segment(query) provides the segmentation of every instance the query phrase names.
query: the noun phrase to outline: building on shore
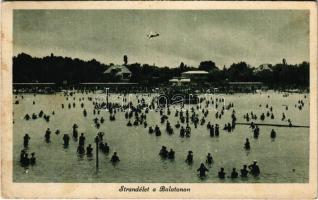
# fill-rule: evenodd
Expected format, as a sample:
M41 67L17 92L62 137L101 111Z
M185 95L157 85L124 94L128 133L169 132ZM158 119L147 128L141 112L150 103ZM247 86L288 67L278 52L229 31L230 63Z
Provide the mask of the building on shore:
M128 82L129 82L131 78L132 74L132 73L126 66L122 65L114 65L110 67L103 73L105 75L105 79L107 79L109 81Z
M13 92L29 92L46 93L50 93L54 92L57 88L57 84L52 82L42 83L36 82L32 82L34 83L14 83L12 84L13 88Z
M254 70L254 73L264 72L265 71L272 72L273 70L272 69L272 65L270 64L261 64L259 67Z
M173 77L175 78L170 79L169 81L172 85L173 86L180 86L189 85L191 81L189 78Z
M231 90L245 92L249 91L253 91L261 89L264 89L264 86L262 82L228 82L228 88Z
M190 79L191 82L204 82L208 81L208 78L209 72L201 70L194 70L192 71L187 71L182 73L181 76L181 77L186 79Z
M169 83L174 86L180 86L191 85L195 85L199 83L205 83L209 80L208 79L209 72L200 70L195 70L191 71L182 72L180 77L175 77L169 80Z

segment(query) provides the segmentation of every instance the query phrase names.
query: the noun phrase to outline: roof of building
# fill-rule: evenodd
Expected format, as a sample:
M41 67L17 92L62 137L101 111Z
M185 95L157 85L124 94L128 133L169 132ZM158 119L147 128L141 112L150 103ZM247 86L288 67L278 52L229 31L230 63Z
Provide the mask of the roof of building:
M230 82L227 84L234 85L259 85L264 83L261 82Z
M169 82L178 82L179 80L175 78L171 79L170 78Z
M52 82L46 83L38 83L34 82L36 83L13 83L13 85L55 85L55 83L50 83Z
M192 80L188 79L181 79L180 82L190 82Z
M131 74L131 72L126 66L120 65L114 65L108 68L108 69L104 71L104 74L109 74L113 71L111 70L117 70L116 76L118 74L128 73Z
M264 70L271 71L272 71L272 68L270 66L272 65L268 64L261 64L261 65L253 71L257 72L264 71Z
M183 78L181 79L175 78L171 79L170 78L169 82L189 82L192 81L188 78Z
M209 72L201 70L196 70L194 71L188 71L181 73L184 74L208 74Z
M134 83L118 82L88 82L86 83L79 83L82 85L136 85L139 83Z

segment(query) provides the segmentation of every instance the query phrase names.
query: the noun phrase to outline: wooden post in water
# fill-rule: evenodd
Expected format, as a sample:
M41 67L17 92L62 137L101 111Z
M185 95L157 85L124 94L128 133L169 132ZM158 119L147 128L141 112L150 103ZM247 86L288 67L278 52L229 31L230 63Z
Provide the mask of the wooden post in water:
M106 88L106 108L109 109L108 104L109 102L108 95L109 91L108 93L109 89L110 88Z
M99 150L98 152L99 143L99 139L97 135L95 138L96 148L96 170L98 170L99 166L99 161L98 154Z

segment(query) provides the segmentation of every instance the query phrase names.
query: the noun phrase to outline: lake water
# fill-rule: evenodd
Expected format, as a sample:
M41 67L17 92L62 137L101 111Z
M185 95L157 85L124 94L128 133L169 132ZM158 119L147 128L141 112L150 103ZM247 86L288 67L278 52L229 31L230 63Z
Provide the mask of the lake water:
M196 128L191 124L192 133L190 138L180 138L179 130L174 127L178 119L173 115L178 107L171 107L171 114L169 120L174 129L174 135L168 135L165 131L165 124L160 124L159 112L151 111L147 114L148 127L158 124L161 129L162 135L158 137L148 133L148 129L141 126L126 127L125 112L117 112L115 121L109 121L109 112L102 110L100 115L93 115L93 105L86 97L96 98L99 94L76 94L68 99L61 93L49 95L39 95L24 94L24 99L17 95L20 104L14 104L13 149L13 182L103 182L107 183L136 182L162 183L167 182L187 183L218 182L240 183L245 182L278 183L303 183L308 182L309 172L309 128L297 128L260 126L260 135L258 139L254 139L252 130L247 125L237 125L234 131L230 133L223 130L224 123L231 122L232 109L226 112L221 120L215 118L215 111L211 108L206 120L220 125L220 136L211 138L205 124ZM280 124L289 124L285 121L281 121L282 112L291 120L294 125L309 125L309 95L306 99L303 94L291 94L284 98L282 93L267 92L260 94L245 94L223 95L226 104L233 102L238 122L245 122L243 115L251 111L259 117L261 113L267 111L265 104L272 106L275 119L266 118L263 123ZM63 134L67 133L72 137L72 127L74 123L79 124L78 132L85 134L86 140L85 145L92 144L94 148L94 155L91 159L85 156L81 158L76 153L77 143L71 138L69 148L63 149ZM246 179L238 178L234 180L227 178L221 181L217 176L220 167L224 167L228 176L235 166L238 172L244 164L251 164L253 160L257 160L262 174L257 178L250 176ZM31 136L28 153L35 152L37 163L26 171L19 163L20 152L23 147L23 137L26 132ZM105 132L104 140L109 144L111 150L108 155L99 152L99 168L96 172L95 163L95 149L94 138L99 130ZM199 178L197 170L201 162L205 162L208 151L212 154L215 163L208 167L209 171L204 179ZM174 161L161 159L158 154L162 145L175 150L175 157ZM39 113L41 109L51 116L49 124L42 118L27 121L23 119L26 114ZM191 167L184 162L189 150L193 151L194 161ZM94 126L93 118L102 116L106 119L99 129ZM111 165L110 158L115 150L121 161L116 165ZM44 135L47 128L52 130L51 143L47 144L44 140ZM78 97L83 97L88 116L84 118ZM251 150L248 152L243 148L246 138L250 138ZM301 99L305 104L301 111L294 106ZM270 132L273 127L278 135L274 141L270 137ZM69 109L66 104L76 102L76 107ZM58 135L54 134L56 129L62 132ZM203 112L196 111L201 119ZM66 105L64 109L60 108L62 103ZM284 105L288 105L289 109L285 110ZM131 95L135 102L135 95ZM51 114L54 109L55 115ZM115 94L111 96L119 96Z

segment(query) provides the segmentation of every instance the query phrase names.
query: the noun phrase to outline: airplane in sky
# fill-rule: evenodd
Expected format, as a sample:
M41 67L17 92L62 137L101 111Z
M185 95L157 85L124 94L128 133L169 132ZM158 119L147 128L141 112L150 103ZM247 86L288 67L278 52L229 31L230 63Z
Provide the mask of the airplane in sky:
M155 37L159 37L159 33L155 32L156 33L150 32L151 33L147 34L148 39L155 38Z

